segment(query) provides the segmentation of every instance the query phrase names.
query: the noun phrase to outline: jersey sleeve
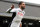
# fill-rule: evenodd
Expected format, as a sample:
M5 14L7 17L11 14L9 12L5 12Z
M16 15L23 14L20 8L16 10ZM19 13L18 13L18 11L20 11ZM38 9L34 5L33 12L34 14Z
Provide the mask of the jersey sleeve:
M16 12L16 9L13 9L9 12Z
M12 9L10 8L5 12L10 12L8 11Z

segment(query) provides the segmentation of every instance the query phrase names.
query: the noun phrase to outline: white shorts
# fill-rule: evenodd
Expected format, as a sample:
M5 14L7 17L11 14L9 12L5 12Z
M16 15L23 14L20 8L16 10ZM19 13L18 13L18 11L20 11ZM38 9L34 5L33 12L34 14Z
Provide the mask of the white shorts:
M19 23L15 22L13 22L13 24L12 22L10 27L19 27L20 25L20 21Z

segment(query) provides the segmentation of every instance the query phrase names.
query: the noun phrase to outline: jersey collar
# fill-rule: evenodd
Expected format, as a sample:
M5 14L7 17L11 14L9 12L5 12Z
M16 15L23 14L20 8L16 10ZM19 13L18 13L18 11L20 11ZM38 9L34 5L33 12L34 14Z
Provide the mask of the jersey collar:
M23 11L22 10L22 9L19 8L19 10Z

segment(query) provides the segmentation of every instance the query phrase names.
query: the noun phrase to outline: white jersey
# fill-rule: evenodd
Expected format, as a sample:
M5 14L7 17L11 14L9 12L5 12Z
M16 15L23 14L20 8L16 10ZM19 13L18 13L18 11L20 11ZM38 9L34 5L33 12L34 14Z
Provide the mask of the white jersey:
M9 12L16 12L16 16L14 18L10 27L19 27L20 24L23 17L25 13L24 11L23 11L19 8L15 9L13 9Z

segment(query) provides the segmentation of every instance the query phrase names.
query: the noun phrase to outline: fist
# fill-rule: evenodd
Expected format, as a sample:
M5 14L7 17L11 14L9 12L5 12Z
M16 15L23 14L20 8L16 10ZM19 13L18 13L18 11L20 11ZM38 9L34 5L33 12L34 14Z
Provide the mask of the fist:
M12 3L11 9L15 8L14 7L14 5Z

